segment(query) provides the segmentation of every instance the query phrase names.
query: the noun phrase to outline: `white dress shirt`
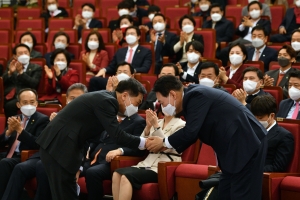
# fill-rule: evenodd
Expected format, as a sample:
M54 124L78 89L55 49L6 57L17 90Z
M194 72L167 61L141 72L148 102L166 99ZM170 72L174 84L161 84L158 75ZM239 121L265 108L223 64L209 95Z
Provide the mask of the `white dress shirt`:
M188 74L192 76L194 76L195 71L199 63L199 62L192 67L189 66L189 64L187 64L187 68L188 68L186 72L184 72L184 74L182 76L183 79L186 80Z
M247 34L243 39L250 41L252 41L252 33L251 32L253 27L255 27L257 23L260 19L261 18L257 19L257 20L253 22L253 26L251 28L250 26ZM246 30L245 29L245 26L242 24L239 25L239 30L242 31Z
M267 130L268 133L270 129L271 130L276 124L276 121L275 119L273 123Z
M131 47L128 46L128 48L125 58L126 63L129 57L130 53L130 51ZM135 53L136 50L138 46L138 44L133 47L132 48L133 52L132 50L132 60L133 60Z
M230 66L230 71L229 78L230 80L239 68L234 69L234 71Z
M289 112L288 113L287 117L285 118L290 119L291 119L295 110L296 107L296 103L300 103L295 101L294 102L294 103ZM299 108L300 110L300 105Z
M183 54L181 60L179 60L180 64L182 62L187 62L187 57L185 49L186 43L190 42L191 40L192 42L192 38L194 34L193 32L192 34L188 36L188 41L186 42L185 40L183 45L182 46L179 40L176 44L175 44L173 48L175 53L178 53L176 52L180 51L181 48L183 48Z
M256 58L256 51L258 50L259 52L259 59L261 57L262 53L264 50L266 46L265 44L262 48L258 49L257 49L255 47L254 55L253 53L252 61L257 61L255 60Z

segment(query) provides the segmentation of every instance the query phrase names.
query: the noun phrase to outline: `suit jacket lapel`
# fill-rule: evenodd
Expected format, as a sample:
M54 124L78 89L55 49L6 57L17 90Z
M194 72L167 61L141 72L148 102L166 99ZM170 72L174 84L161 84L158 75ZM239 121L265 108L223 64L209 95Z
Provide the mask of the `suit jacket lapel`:
M268 132L267 137L268 142L271 138L273 138L278 135L278 130L277 132L278 126L277 122Z
M126 54L128 50L129 47L124 47L126 48L121 48L120 51L121 56L125 61L126 57Z
M138 56L141 50L140 46L139 44L133 56L132 60L135 60L133 59L138 58Z
M279 74L279 70L275 70L277 71L274 71L274 77L273 75L274 79L274 86L276 86Z
M30 75L33 67L34 66L30 63L29 63L25 73L29 75Z
M288 101L285 109L284 107L285 114L284 112L284 116L287 116L294 103L295 102L291 99L289 99L289 103ZM297 118L300 117L298 114Z

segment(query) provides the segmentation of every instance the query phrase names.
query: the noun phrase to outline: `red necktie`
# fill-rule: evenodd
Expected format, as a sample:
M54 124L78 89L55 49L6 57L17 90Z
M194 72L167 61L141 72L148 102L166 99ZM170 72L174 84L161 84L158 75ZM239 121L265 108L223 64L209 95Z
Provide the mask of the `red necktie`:
M51 17L54 17L54 12L50 12Z
M7 101L8 100L12 99L15 95L16 91L16 88L13 88L6 96Z
M133 50L131 47L129 50L129 56L127 60L128 63L132 63L133 51Z
M277 81L276 86L280 86L279 85L285 74L279 74L278 80Z
M296 107L293 113L292 118L293 119L297 119L298 114L299 110L299 102L296 102Z

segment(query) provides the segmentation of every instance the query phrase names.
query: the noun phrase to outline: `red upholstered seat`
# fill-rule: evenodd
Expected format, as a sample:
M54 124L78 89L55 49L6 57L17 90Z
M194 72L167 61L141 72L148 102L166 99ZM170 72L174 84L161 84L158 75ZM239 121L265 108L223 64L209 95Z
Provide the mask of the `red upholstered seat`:
M106 17L108 25L110 21L113 20L117 20L119 17L118 10L116 6L115 7L111 7L107 8L106 13L107 14L103 15L105 12L105 10L103 14L102 12L103 17Z
M98 5L98 2L100 1L92 0L76 0L71 2L73 2L73 9L77 10L77 9L81 8L81 6L85 3L89 3L93 4L97 9Z
M14 11L12 7L4 7L6 8L2 7L4 8L0 8L0 18L13 18L14 16Z
M40 18L26 19L22 19L18 18L17 23L16 30L21 30L19 29L26 30L30 30L28 31L32 30L37 29L41 30L40 29L44 30L45 29L44 20L45 19Z
M60 30L73 29L74 23L74 19L72 18L50 18L49 21L48 26L50 31L51 30Z
M236 85L232 84L223 84L222 86L230 93L228 94L232 94L235 89L236 89Z
M154 75L148 74L141 74L141 78L142 80L146 80L150 82L151 88L153 88L155 83L157 79L157 75L153 74Z
M7 60L11 59L12 50L11 49L11 45L0 45L0 58L5 58Z
M105 46L105 50L106 50L108 54L109 60L110 62L113 58L113 57L117 50L117 45L114 43L106 43Z
M261 61L246 61L244 64L245 66L250 67L255 67L259 69L264 73L264 63Z
M13 30L14 28L14 19L12 18L2 18L1 16L0 21L0 29L4 29Z
M283 92L281 87L277 86L264 86L263 90L266 92L269 92L276 100L277 106L279 109L279 105L283 98Z
M280 185L281 198L282 200L289 199L300 199L300 177L293 176L288 176L284 178L283 179ZM300 174L298 175L299 176L300 176Z
M10 30L6 29L0 29L0 44L7 44L12 43L12 32Z
M69 66L69 69L77 70L77 71L79 75L79 82L85 84L86 84L86 67L85 63L81 60L72 60Z
M184 15L189 14L189 8L187 7L183 7L174 6L170 7L166 7L165 10L165 16L169 17L171 19L170 28L175 29L178 24L178 20L175 20L179 17L182 17Z
M230 16L231 16L235 17L236 23L236 27L240 25L242 17L241 15L242 11L242 8L244 8L240 5L227 5L225 9L225 17Z
M203 52L203 57L206 58L210 58L214 59L215 58L215 54L216 34L215 29L197 29L193 32L196 34L199 34L203 36L204 43L205 49L204 54Z
M18 7L17 10L17 17L20 18L30 18L28 17L35 18L39 18L41 13L41 8L37 7Z
M4 106L4 86L2 77L0 77L0 113L5 113L3 112L4 110L3 111ZM4 130L5 126L5 115L4 118L4 123L3 120L2 122L3 118L0 119L0 128L0 133L3 133L3 131L1 131L2 130Z
M154 4L153 2L154 5L159 5L160 8L162 13L167 16L169 17L169 16L165 14L165 9L166 7L170 7L179 6L180 2L179 4L179 0L154 0Z
M55 112L59 112L62 108L63 107L59 104L45 104L41 105L41 104L37 107L37 111L50 117L51 113Z
M271 62L270 62L269 66L269 70L275 70L280 68L280 65L277 63L279 62L273 61ZM300 70L300 63L294 63L293 62L292 67L297 69Z
M272 26L272 32L278 33L278 30L281 23L285 15L285 10L286 10L284 5L270 5L270 9L272 18L271 28Z
M94 13L94 18L100 18L101 16L101 7L100 9L96 7L96 9ZM73 17L75 18L78 14L81 15L82 14L82 10L80 5L80 9L79 7L76 11L73 9Z
M38 89L37 91L39 96L41 96L45 94L46 93L45 86L45 74L44 67L46 64L46 60L43 58L34 58L36 59L31 59L30 62L38 65L41 67L42 67L42 75L41 79L39 83Z
M152 74L154 73L155 65L155 61L154 63L155 57L154 47L153 43L140 43L139 45L149 49L151 50L152 58L152 63L150 68L148 72L148 74Z
M0 114L0 131L2 134L5 129L5 126L6 118L4 114Z

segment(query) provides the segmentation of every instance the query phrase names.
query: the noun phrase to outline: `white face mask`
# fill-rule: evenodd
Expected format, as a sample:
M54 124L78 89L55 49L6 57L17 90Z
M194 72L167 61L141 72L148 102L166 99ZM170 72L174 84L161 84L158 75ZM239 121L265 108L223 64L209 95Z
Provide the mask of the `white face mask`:
M117 78L119 82L125 80L129 79L130 78L127 74L123 73L120 74L119 75L118 73Z
M211 89L214 85L214 81L208 78L201 78L203 79L199 79L199 84L202 85L209 87L211 87Z
M128 15L129 14L129 10L127 9L120 9L118 12L118 13L120 17L124 15Z
M121 30L123 28L126 28L130 26L128 24L124 24L120 26Z
M300 7L300 0L296 0L298 1L295 1L296 6L299 7Z
M94 50L98 48L99 46L99 42L93 41L89 41L88 44L89 49Z
M191 52L193 53L187 53L187 58L188 62L192 63L193 64L197 63L198 62L199 62L200 55L195 53L196 52Z
M257 86L257 82L249 80L245 80L247 81L243 81L243 86L244 90L248 93L251 93L255 91Z
M251 10L253 11L249 11L251 12L249 13L252 19L256 19L259 18L261 13L260 14L260 10Z
M17 61L24 65L28 64L30 59L31 58L27 55L23 54L24 55L19 56L17 60L19 60Z
M267 128L269 125L268 119L269 121L271 114L266 121L259 121L263 126L263 127L267 129Z
M156 22L158 23L154 24L153 29L154 27L154 30L159 32L164 30L165 28L165 23Z
M82 11L82 17L85 19L89 19L93 17L93 12L89 11Z
M289 95L291 99L295 101L299 99L300 99L300 90L296 88L293 86L289 89L288 93L289 91Z
M212 21L216 22L221 20L222 19L222 15L218 13L215 13L211 15Z
M65 44L61 42L56 42L54 45L56 50L57 49L65 49L66 48L66 44Z
M254 38L252 41L252 45L256 48L261 47L264 45L264 41L262 39L258 38Z
M299 51L300 49L300 42L294 41L296 42L292 42L291 45L295 51Z
M126 109L124 113L124 115L129 117L138 112L138 107L133 105L131 102L130 98L129 96L130 104L129 106L126 106L125 101L124 103L126 107Z
M194 26L192 25L186 24L188 25L184 25L182 28L182 31L188 34L194 31Z
M173 116L177 113L175 112L176 108L175 105L176 101L174 99L174 106L170 104L170 93L169 96L169 104L165 107L164 108L162 104L161 103L162 112L163 112L165 116Z
M25 42L24 41L25 46L26 44L31 50L33 46L33 43Z
M230 62L231 64L236 65L241 64L243 61L243 57L242 56L237 54L234 54L229 56Z
M126 41L129 45L133 44L137 41L137 37L133 35L127 35L126 37Z
M58 67L61 71L65 69L67 67L67 63L62 61L58 61L54 63L54 64L58 66Z
M207 4L203 4L205 5L201 5L199 6L202 11L207 11L209 9L209 5Z
M149 14L148 17L150 20L151 22L153 19L155 14L151 13L153 14Z
M48 6L48 11L53 12L57 10L57 5L55 4L51 4L49 5Z
M32 116L36 111L36 107L32 105L25 105L20 108L20 109L23 115L24 115L28 117Z

